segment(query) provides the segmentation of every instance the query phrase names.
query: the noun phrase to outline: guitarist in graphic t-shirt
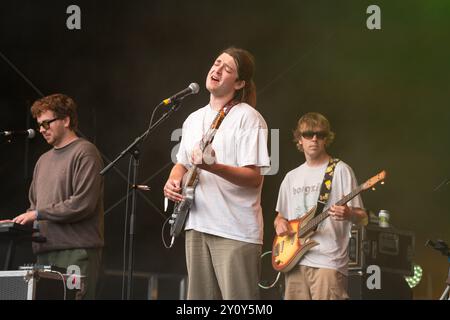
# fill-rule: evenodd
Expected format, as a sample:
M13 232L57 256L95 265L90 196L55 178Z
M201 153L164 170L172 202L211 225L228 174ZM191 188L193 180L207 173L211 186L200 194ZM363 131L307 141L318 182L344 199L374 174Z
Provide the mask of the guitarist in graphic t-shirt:
M331 219L322 220L311 239L320 244L311 248L302 258L299 263L286 273L285 299L347 299L347 273L348 255L347 250L352 222L356 224L363 223L367 219L367 215L363 208L361 197L357 196L343 206L332 205L351 192L357 185L356 179L352 169L342 161L336 160L329 196L324 208L329 210ZM294 141L300 151L304 153L307 162L287 173L280 187L276 210L277 214L274 223L275 231L278 236L288 235L293 232L288 221L301 217L317 204L324 175L330 163L331 158L325 149L334 141L334 134L327 119L319 113L308 113L299 119L297 127L294 133Z

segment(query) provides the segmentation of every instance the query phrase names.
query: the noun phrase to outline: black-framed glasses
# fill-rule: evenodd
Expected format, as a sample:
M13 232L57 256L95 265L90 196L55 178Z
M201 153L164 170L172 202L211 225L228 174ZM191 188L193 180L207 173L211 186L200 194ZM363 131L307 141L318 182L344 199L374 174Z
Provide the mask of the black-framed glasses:
M313 139L314 136L317 136L318 139L325 139L328 135L329 134L325 131L303 131L305 132L301 132L301 136L306 139L310 140Z
M45 120L39 123L38 121L37 126L37 130L39 131L41 126L46 130L48 130L50 128L50 124L55 121L59 119L58 117L55 118L47 120Z

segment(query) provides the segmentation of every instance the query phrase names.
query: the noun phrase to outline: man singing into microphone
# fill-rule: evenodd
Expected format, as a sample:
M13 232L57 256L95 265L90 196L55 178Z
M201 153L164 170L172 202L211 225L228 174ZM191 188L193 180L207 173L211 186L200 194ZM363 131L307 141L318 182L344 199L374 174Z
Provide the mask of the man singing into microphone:
M260 168L270 166L267 147L267 124L255 107L256 99L256 89L253 81L254 63L252 55L245 50L236 48L227 48L216 58L206 78L206 87L210 93L210 100L208 105L192 113L183 124L183 133L177 160L164 187L165 196L174 201L181 201L181 181L190 166L195 163L200 170L198 186L195 190L195 199L186 223L186 254L189 283L188 288L188 299L257 299L260 268L260 258L263 236L263 221L260 201L263 179ZM199 150L199 142L205 134L218 112L226 105L232 107L218 129L208 154Z
M85 281L81 281L81 296L86 299L94 299L96 282L101 259L101 252L104 244L103 231L104 212L103 207L103 180L99 173L103 167L102 159L96 147L85 139L79 138L75 132L77 128L78 120L75 102L68 96L61 94L54 94L35 101L31 108L32 116L37 119L38 129L45 139L53 148L41 156L35 166L32 183L29 192L30 207L27 211L11 220L20 224L38 224L42 236L48 240L44 243L33 243L33 250L37 257L38 264L49 265L55 265L65 269L69 266L79 266L82 275L87 277Z

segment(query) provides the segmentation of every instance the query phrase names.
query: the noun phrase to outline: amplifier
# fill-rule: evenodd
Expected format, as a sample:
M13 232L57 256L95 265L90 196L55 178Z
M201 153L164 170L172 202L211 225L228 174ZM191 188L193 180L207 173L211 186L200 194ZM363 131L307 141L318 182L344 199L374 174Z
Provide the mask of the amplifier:
M66 275L59 273L50 271L30 270L19 270L17 271L0 271L0 300L56 300L75 299L76 293L79 290L69 290L66 286Z
M366 270L367 266L372 265L376 265L380 267L381 271L411 276L413 275L414 236L413 232L400 230L393 228L384 228L374 225L366 225L368 226L352 227L351 236L349 246L349 270Z
M351 300L413 300L413 294L412 290L407 283L403 275L394 273L385 272L381 272L380 277L380 288L369 289L367 285L367 281L370 276L370 274L363 273L362 271L349 271L348 278L348 295Z

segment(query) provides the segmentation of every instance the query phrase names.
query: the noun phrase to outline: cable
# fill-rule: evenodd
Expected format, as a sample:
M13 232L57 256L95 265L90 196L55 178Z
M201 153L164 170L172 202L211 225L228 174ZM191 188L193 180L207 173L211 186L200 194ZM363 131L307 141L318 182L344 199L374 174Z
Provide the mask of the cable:
M149 131L153 124L154 115L161 105L157 105L159 106L156 106L153 110L150 120L147 130L147 134L144 136L142 140L144 141L146 140L149 133Z
M167 245L167 244L164 237L164 229L166 225L171 218L171 216L169 216L165 221L163 225L161 230L161 234L162 242L165 248L168 249L172 248L172 247L174 243L174 238L173 236L170 245Z
M122 271L123 269L122 276L122 300L125 300L125 284L126 264L127 250L126 252L127 244L127 233L128 219L129 203L130 191L129 184L131 172L132 160L132 156L130 156L129 161L128 171L127 182L126 203L125 215L124 222L123 245L123 266Z
M63 274L60 272L54 270L50 270L47 272L55 273L61 277L63 283L64 293L64 300L67 300L66 283L66 281ZM81 277L80 280L81 282Z
M265 286L260 283L258 283L258 286L263 289L269 289L274 287L279 280L280 276L281 276L281 272L278 272L277 276L276 277L274 282L268 286ZM270 254L273 252L271 251L267 251L261 255L261 259L268 254Z

